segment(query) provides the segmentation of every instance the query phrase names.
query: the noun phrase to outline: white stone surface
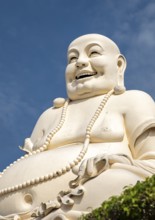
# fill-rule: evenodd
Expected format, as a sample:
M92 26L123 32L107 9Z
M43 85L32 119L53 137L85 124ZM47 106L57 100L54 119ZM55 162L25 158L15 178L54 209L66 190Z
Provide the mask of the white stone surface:
M79 37L70 44L68 50L68 64L66 68L66 84L69 101L65 104L64 98L59 98L54 101L54 107L46 110L40 117L32 133L31 137L26 139L23 149L29 153L26 156L20 159L4 171L0 178L0 211L1 219L58 219L77 219L82 213L86 213L97 207L105 200L113 195L117 195L122 191L124 186L131 184L135 184L137 180L141 181L155 173L155 103L149 95L141 91L125 91L124 82L124 73L126 66L126 61L114 42L104 36L96 34L92 34ZM32 213L36 217L31 217Z

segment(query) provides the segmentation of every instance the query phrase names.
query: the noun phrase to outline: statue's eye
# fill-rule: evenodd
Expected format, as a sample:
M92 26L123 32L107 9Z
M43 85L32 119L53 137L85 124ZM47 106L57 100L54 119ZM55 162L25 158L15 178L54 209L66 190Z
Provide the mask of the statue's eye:
M89 56L91 57L95 57L100 55L101 54L97 51L92 51Z
M73 56L75 57L70 57L69 59L69 63L71 63L76 62L77 58L78 57Z

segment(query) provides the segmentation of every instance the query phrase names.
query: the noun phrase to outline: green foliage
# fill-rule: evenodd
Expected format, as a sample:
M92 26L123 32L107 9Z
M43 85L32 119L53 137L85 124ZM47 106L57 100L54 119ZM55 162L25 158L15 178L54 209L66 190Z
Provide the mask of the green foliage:
M93 211L89 214L80 218L82 220L154 220L155 218L155 175L151 176L153 177L148 178L143 182L137 182L137 184L133 187L127 187L124 191L120 196L114 196L112 197L108 200L102 203L101 207L98 208Z

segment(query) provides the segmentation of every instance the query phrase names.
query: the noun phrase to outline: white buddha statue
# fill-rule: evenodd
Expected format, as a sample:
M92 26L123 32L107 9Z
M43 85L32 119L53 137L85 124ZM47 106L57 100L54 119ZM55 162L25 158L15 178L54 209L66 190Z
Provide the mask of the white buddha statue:
M28 152L17 161L10 165L7 169L2 172L0 180L0 219L31 219L58 220L62 219L75 220L83 214L88 212L97 207L105 200L114 195L118 195L123 191L123 187L129 185L134 185L138 180L142 182L145 178L155 174L155 103L149 95L141 91L125 91L124 82L124 73L126 66L126 61L124 57L120 52L116 44L111 40L104 36L96 34L87 34L76 39L69 45L68 52L68 63L66 69L66 84L68 96L68 100L61 98L56 99L52 108L47 109L40 117L32 133L31 137L26 139L23 150Z

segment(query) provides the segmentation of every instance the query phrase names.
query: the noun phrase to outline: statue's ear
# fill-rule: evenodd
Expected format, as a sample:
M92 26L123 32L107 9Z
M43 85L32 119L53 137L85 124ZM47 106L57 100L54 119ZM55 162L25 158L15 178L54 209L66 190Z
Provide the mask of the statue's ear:
M125 92L126 88L125 90L124 81L124 74L126 67L127 63L125 57L121 54L119 54L117 60L117 80L116 85L114 89L115 94L120 94L124 92Z
M124 74L127 64L125 57L121 54L119 54L117 60L118 74L124 75Z

